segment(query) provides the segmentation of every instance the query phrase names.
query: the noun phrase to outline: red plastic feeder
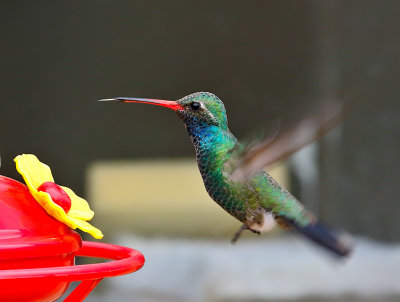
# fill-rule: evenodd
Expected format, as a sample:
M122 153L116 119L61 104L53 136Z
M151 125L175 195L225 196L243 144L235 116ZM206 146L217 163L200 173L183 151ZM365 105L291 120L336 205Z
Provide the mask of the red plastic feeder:
M29 192L28 188L20 182L0 175L0 301L53 301L63 295L72 281L82 281L78 286L64 301L82 301L103 278L116 276L131 273L141 268L145 261L143 255L134 249L103 243L82 241L80 235L46 213ZM115 261L95 264L80 265L74 266L75 256L83 256L110 259Z

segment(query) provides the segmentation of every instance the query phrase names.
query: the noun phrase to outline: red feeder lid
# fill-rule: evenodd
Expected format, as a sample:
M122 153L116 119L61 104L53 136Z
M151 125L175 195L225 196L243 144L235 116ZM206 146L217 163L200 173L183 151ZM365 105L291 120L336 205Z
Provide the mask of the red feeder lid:
M40 257L75 252L81 248L82 244L80 235L61 222L48 215L30 193L27 186L13 179L2 176L0 176L0 259L10 259L21 258Z

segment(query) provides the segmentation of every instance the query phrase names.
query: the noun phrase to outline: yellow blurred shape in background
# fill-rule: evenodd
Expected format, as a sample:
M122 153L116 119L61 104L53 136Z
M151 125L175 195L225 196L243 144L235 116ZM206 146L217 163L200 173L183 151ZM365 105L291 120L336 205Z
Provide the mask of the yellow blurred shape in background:
M195 160L181 159L175 160L169 159L165 160L106 161L95 162L89 167L87 177L88 199L96 214L96 222L106 233L127 232L144 235L158 235L192 237L231 237L241 224L222 209L209 197L205 189ZM277 164L267 171L282 184L287 186L287 173L285 164Z

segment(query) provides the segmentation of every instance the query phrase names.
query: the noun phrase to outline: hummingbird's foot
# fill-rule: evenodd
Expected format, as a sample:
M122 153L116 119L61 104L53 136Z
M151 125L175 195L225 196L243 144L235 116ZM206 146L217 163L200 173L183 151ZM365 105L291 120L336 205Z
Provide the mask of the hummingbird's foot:
M234 244L236 243L239 238L241 234L244 230L248 229L248 228L244 223L234 235L232 239L231 238L231 243Z
M234 244L235 244L241 235L241 233L245 230L249 230L254 233L258 235L262 234L261 233L260 231L254 230L250 228L244 224L239 228L239 229L234 235L232 239L231 238L231 243Z

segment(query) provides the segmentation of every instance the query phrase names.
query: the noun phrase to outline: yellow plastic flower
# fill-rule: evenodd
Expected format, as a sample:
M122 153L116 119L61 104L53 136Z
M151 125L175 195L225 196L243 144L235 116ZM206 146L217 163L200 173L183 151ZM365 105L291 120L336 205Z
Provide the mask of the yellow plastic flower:
M29 154L18 155L14 160L18 171L23 177L28 187L30 192L36 200L46 211L51 216L73 229L78 228L90 234L96 239L100 239L104 236L101 231L90 224L87 221L93 218L94 214L85 200L79 197L69 188L55 185L50 168L45 164L41 163L35 155Z

